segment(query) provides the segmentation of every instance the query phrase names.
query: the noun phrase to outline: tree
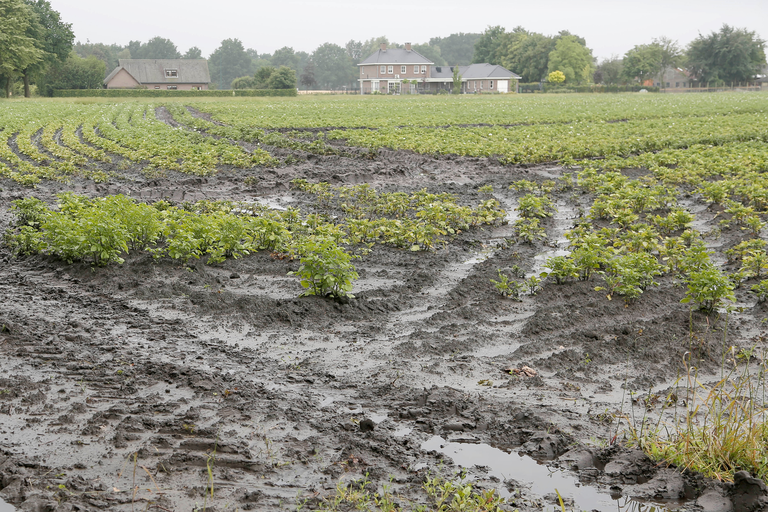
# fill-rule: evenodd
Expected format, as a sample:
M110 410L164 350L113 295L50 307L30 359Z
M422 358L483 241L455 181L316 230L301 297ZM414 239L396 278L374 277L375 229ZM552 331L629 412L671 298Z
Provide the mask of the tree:
M0 0L0 76L4 81L6 97L9 97L13 78L45 58L44 53L37 45L36 41L27 34L31 24L36 22L36 15L32 9L20 0Z
M623 64L622 59L615 55L608 59L604 59L596 68L593 78L594 82L597 83L607 85L613 85L621 83L622 77Z
M453 74L452 80L453 84L452 91L453 94L460 94L462 87L462 77L459 71L459 65L451 67Z
M111 71L118 66L118 55L125 50L131 51L130 42L128 47L124 48L115 44L107 45L100 43L91 43L88 41L84 43L77 42L74 46L75 52L82 58L86 58L90 56L94 56L105 63L105 68ZM141 42L136 42L139 46Z
M41 93L46 96L52 96L55 89L102 89L106 70L104 62L92 55L85 59L72 52L65 62L54 62L38 80L38 87Z
M549 72L558 70L563 72L566 77L566 83L573 84L580 84L589 83L593 77L594 68L592 55L590 50L582 45L580 38L572 35L565 35L558 39L554 50L549 54L548 69Z
M222 41L221 46L214 51L210 56L208 60L212 81L216 83L219 88L227 88L235 78L250 75L252 74L253 66L252 60L248 53L246 53L241 41L237 39L227 39Z
M24 91L25 97L30 97L30 80L40 75L46 67L57 61L62 62L66 60L72 49L74 40L74 35L71 29L71 24L63 23L58 12L53 10L48 0L24 0L36 15L26 34L35 39L37 48L43 52L43 58L22 70L24 83Z
M724 24L719 32L713 32L707 36L701 35L689 44L687 51L687 67L694 77L703 82L738 82L752 80L759 71L766 64L765 41L759 38L756 33L743 29L738 29Z
M315 68L314 63L311 59L308 60L303 69L303 71L300 77L300 83L307 89L316 86L315 72Z
M378 37L372 38L363 42L361 46L360 55L361 60L364 60L371 55L380 49L381 44L389 45L390 43L388 39L384 36L380 36Z
M678 67L683 59L683 52L678 43L665 36L662 36L653 40L652 44L658 46L661 52L661 60L660 62L662 70L669 68L674 68Z
M557 39L537 33L529 32L519 25L512 31L501 36L498 47L496 51L499 59L499 64L521 76L523 82L537 82L546 78L548 71L549 54L555 49Z
M660 45L648 44L646 45L638 45L628 51L623 58L623 76L628 82L637 81L642 84L647 80L657 76L661 71L662 51Z
M348 85L356 78L358 72L350 57L347 54L345 49L333 43L325 43L317 48L313 53L311 58L315 66L315 77L316 81L321 87L332 88L337 88Z
M505 33L505 29L498 25L496 26L489 26L476 41L474 47L474 54L472 59L472 63L484 63L499 64L499 56L497 51L502 37Z
M469 65L472 61L475 50L474 46L477 41L482 35L478 33L463 33L455 33L443 38L431 38L429 41L429 46L439 48L441 57L447 62L452 62L459 65Z
M136 54L132 51L133 58L144 59L177 59L182 58L176 46L171 40L156 36L140 46Z
M286 66L295 71L298 71L299 62L299 58L291 47L284 47L275 51L271 59L271 65L277 68L281 66Z
M261 67L270 66L272 65L271 60L272 56L269 54L260 54L254 49L247 49L246 53L251 59L253 72L258 71Z
M446 61L441 55L441 51L440 47L424 44L413 45L412 49L428 59L438 66L443 66L448 65Z
M245 77L240 77L233 80L231 84L231 89L256 89L256 79L252 76L243 76Z
M196 46L194 46L189 48L185 54L180 57L183 59L202 59L202 54L201 49Z
M268 89L295 89L297 83L295 70L286 66L281 66L270 75L268 82Z
M359 41L351 40L345 44L345 49L347 54L352 60L354 64L358 64L362 60L368 57L368 55L363 55L363 43Z
M266 66L259 68L255 74L255 88L260 89L268 89L268 82L271 76L276 70L273 66Z

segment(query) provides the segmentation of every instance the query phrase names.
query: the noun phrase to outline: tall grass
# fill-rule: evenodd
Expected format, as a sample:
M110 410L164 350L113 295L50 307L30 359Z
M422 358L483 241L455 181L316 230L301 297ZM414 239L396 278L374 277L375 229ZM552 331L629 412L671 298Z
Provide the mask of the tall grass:
M765 354L757 354L755 349L741 350L724 344L719 380L707 386L700 378L699 369L685 359L685 374L675 382L675 388L684 381L686 393L682 415L675 412L673 422L659 421L650 427L644 419L639 426L630 423L630 439L653 459L724 481L733 481L734 472L745 470L768 483L768 410L766 406L766 365ZM668 397L667 404L680 401L672 399Z

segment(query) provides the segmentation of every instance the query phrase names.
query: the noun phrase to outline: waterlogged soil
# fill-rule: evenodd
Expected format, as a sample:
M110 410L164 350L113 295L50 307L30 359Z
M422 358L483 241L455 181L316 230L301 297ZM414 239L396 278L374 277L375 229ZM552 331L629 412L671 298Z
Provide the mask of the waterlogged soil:
M319 508L343 484L367 477L371 492L389 485L402 504L425 502L421 487L427 474L450 477L462 467L479 489L496 488L514 510L553 510L560 491L569 509L600 510L630 509L759 510L765 489L744 474L736 485L719 483L654 462L626 445L632 425L684 407L686 360L706 383L717 381L725 346L764 348L766 308L740 290L740 310L728 319L694 312L681 302L685 289L667 276L631 305L594 290L599 282L546 283L538 293L513 300L500 296L490 282L500 269L521 268L529 276L542 271L548 256L566 253L564 234L590 205L590 196L569 190L556 196L557 214L543 222L549 241L516 243L510 224L468 231L437 251L415 252L380 246L355 263L360 276L349 304L320 297L301 297L296 262L261 252L212 266L129 254L124 264L98 268L38 256L14 259L3 245L0 254L0 510L291 510ZM294 177L343 185L368 183L380 190L450 192L472 206L487 197L476 190L488 184L514 221L517 194L507 188L512 181L556 179L566 171L554 164L526 168L502 166L492 159L434 157L382 150L373 158L298 154L294 165L244 171L226 170L205 179L168 172L149 179L132 166L105 165L114 175L110 182L43 183L34 190L0 182L0 229L11 223L10 201L32 195L51 202L65 189L90 196L122 193L143 201L240 200L313 211L314 199L288 187ZM696 214L701 230L716 225L715 213L702 208ZM730 244L727 230L716 243Z

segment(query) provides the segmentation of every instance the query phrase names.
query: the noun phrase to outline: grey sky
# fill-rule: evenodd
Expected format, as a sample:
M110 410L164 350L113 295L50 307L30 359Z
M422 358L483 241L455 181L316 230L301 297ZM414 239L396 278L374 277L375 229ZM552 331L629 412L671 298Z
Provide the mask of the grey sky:
M391 41L421 43L437 36L446 36L456 32L482 32L488 25L500 25L509 30L518 25L549 35L564 29L584 37L596 57L603 59L613 54L622 55L634 45L648 43L656 36L668 36L685 46L700 33L707 34L720 28L723 23L755 31L763 38L768 37L768 0L636 0L548 0L486 0L473 2L465 0L388 0L381 2L354 0L175 0L133 0L121 3L102 0L51 0L51 4L73 28L78 41L127 44L129 40L146 41L155 35L171 39L183 54L190 46L199 46L205 58L218 47L223 39L239 38L245 46L266 54L287 45L310 53L319 45L328 42L344 45L349 39L363 40L384 35Z

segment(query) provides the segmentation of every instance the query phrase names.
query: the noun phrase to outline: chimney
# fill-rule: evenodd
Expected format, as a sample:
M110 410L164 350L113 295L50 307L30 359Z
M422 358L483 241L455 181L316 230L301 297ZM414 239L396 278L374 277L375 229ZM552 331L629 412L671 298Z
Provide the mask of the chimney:
M382 51L386 51L387 49L387 44L385 43L381 43L380 46L380 50Z
M408 52L412 51L411 50L411 44L410 42L406 42L405 45L405 50Z

